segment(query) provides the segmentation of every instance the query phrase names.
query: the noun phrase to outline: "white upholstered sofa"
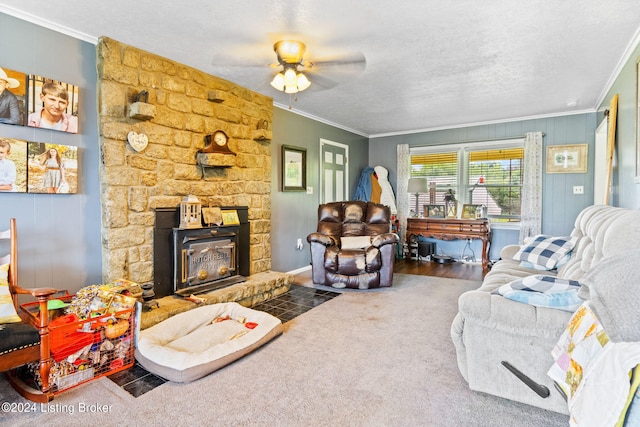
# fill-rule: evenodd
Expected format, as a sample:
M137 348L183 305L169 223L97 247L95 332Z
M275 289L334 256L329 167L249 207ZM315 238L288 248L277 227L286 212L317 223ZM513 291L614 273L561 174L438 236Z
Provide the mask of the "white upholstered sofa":
M538 307L504 298L492 291L516 279L542 272L519 266L521 262L513 260L514 254L519 250L519 246L507 246L502 251L501 258L486 276L480 288L463 294L459 299L459 311L452 324L451 332L456 351L459 370L471 389L517 401L561 413L568 413L567 404L546 373L554 362L551 351L570 320L573 313L552 308ZM622 256L637 249L640 241L640 211L606 206L591 206L584 209L577 218L571 235L578 239L568 261L556 270L542 273L573 280L581 280L604 260ZM510 364L541 387L538 394L504 366L503 360ZM548 396L543 398L545 388L549 390Z

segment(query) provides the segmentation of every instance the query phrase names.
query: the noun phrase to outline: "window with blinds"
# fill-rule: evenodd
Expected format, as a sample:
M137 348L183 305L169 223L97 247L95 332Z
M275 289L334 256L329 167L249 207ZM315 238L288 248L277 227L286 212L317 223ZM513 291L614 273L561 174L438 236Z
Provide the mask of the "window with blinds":
M419 149L411 155L411 177L421 177L426 178L430 188L429 194L410 194L410 206L415 206L417 195L419 207L429 204L444 204L444 197L448 190L454 190L460 210L463 204L485 205L489 216L495 222L518 222L520 218L524 152L521 138L492 147L477 143L472 146L444 146L439 149Z

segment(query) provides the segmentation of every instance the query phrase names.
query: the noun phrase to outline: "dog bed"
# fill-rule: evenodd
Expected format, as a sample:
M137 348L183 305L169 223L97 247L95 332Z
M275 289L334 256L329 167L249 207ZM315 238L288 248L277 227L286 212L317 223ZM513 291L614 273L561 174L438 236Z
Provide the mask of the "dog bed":
M282 333L282 324L279 319L267 313L244 307L237 303L231 302L204 306L176 315L140 332L135 357L142 366L149 371L173 382L190 382L207 375L248 354Z

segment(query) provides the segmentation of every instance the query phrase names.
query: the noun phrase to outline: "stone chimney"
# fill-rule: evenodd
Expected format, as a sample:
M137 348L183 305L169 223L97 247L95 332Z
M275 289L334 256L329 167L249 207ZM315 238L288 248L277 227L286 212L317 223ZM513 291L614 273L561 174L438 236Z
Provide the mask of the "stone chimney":
M247 206L250 224L250 275L271 269L270 237L271 137L269 129L272 121L272 99L213 76L151 53L102 37L97 46L99 144L101 152L100 174L101 188L103 281L109 282L122 278L144 283L153 281L153 245L154 209L158 207L176 207L186 194L195 194L205 206ZM233 162L220 162L221 166L199 166L196 160L197 152L205 146L204 137L222 129L229 137L229 147L236 155Z

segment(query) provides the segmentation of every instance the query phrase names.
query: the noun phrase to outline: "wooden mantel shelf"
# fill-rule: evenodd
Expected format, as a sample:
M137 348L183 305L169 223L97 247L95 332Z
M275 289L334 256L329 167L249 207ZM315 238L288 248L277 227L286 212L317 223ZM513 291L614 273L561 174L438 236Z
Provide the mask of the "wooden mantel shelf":
M236 165L236 156L234 155L215 153L197 153L197 161L198 165L205 167L232 167Z

